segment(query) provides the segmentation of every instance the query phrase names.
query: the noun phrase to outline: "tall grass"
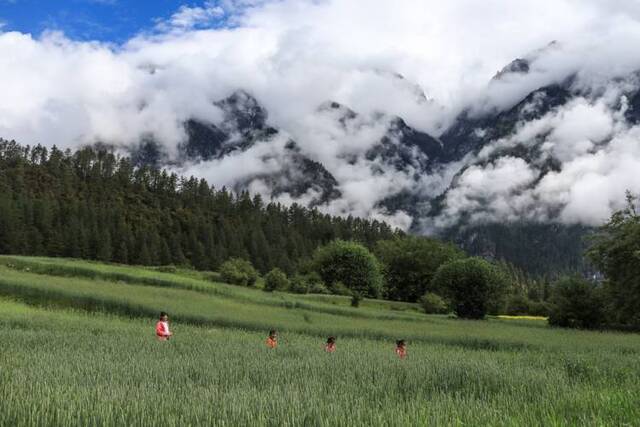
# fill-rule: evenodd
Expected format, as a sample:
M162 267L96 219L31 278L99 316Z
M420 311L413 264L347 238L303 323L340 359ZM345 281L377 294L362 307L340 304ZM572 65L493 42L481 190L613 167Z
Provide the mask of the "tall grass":
M562 331L532 328L532 336L545 332L545 340L537 342L535 348L467 348L421 342L410 343L408 360L397 360L391 342L358 338L339 338L336 354L324 354L320 337L290 332L277 350L269 352L263 344L264 334L233 329L216 329L175 324L176 340L160 343L151 336L153 319L126 319L112 315L36 308L0 299L0 330L3 334L0 355L0 426L80 425L182 426L187 425L225 426L248 425L332 426L517 425L636 425L640 415L640 367L637 362L640 341L636 335L580 333L572 341ZM466 336L464 325L445 319L441 326L455 339ZM509 331L509 322L481 322L496 336ZM528 340L528 328L518 327L524 341ZM627 348L625 352L615 352L615 348Z
M400 338L437 344L444 344L464 349L506 350L513 351L539 348L541 344L552 345L560 342L556 337L562 337L578 346L584 336L596 341L599 336L606 341L617 334L589 334L571 331L554 331L546 327L524 325L517 321L495 320L481 322L473 321L452 321L443 317L422 315L410 318L366 318L350 315L352 311L340 315L309 311L292 305L284 307L219 297L189 290L168 287L140 286L103 280L49 276L22 271L0 266L0 294L19 299L30 304L113 313L133 317L155 318L160 311L168 311L178 323L219 327L229 327L258 331L275 328L285 331L313 335L333 335L390 340Z
M347 297L319 295L302 296L278 293L266 293L256 289L246 288L206 280L196 272L166 273L153 269L56 258L5 256L0 256L0 264L16 270L52 276L94 279L140 285L185 289L251 303L306 310L315 312L366 318L391 319L401 318L410 319L423 316L409 312L415 305L403 303L393 303L371 300L358 310L346 306L351 302ZM381 311L380 308L393 308L400 307L399 311Z

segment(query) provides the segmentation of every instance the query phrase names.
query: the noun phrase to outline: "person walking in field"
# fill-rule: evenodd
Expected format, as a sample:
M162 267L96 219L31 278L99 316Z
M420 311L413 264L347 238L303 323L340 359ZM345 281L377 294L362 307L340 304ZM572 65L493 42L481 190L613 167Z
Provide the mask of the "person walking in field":
M336 351L336 339L334 336L330 336L329 338L328 336L327 342L325 346L325 351L329 353L332 353Z
M266 344L268 347L273 349L277 347L278 343L277 342L277 333L274 329L269 331L269 336L267 337Z
M172 336L169 327L169 321L168 316L166 312L161 312L159 320L156 325L156 335L159 341L165 341L169 340Z
M396 341L396 347L395 351L399 358L401 359L405 359L407 354L407 352L405 340L400 340Z

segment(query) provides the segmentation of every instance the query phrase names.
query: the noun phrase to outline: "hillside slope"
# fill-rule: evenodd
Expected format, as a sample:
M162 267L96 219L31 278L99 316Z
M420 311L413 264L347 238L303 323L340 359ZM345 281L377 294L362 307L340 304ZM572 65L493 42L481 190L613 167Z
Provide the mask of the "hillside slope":
M346 301L332 297L304 297L274 294L212 282L195 272L163 273L149 269L68 260L20 257L0 257L0 327L3 345L0 354L0 425L140 425L295 425L448 425L459 423L478 425L587 424L597 422L611 425L632 424L638 417L638 369L635 360L640 347L638 335L551 329L544 322L517 320L459 321L412 312L410 305L366 300L358 310L346 306ZM152 335L159 310L169 310L174 339L159 343ZM393 350L396 338L409 338L409 356L399 361ZM270 350L263 344L268 329L275 327L281 332L278 349ZM330 333L338 336L336 354L325 354L322 343Z

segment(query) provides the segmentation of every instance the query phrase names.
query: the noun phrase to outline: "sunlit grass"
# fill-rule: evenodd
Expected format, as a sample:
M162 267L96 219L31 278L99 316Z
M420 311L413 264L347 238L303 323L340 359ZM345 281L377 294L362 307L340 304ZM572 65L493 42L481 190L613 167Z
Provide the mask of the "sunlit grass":
M355 309L338 305L336 314L315 310L332 304L332 297L291 297L287 306L274 303L283 296L209 282L190 272L174 274L169 282L154 286L152 280L170 274L68 260L27 260L36 264L65 264L64 271L26 271L27 265L10 268L3 257L0 268L0 399L0 426L96 425L169 426L196 425L381 425L493 425L636 425L640 415L640 335L551 329L541 320L498 318L481 321L465 321L394 310L387 305L370 306L363 316ZM164 344L155 340L152 329L159 310L170 311L175 339ZM280 348L270 352L263 343L268 329L274 327L280 331ZM219 288L230 292L209 292L175 285L176 277L192 280L199 286ZM394 354L394 339L407 338L409 357L401 362ZM322 346L327 335L338 335L336 354L325 354ZM79 267L105 273L92 277L86 272L69 273ZM128 275L125 281L104 279L115 273ZM305 301L311 308L295 306L294 301ZM140 283L136 277L149 277L148 283Z
M543 316L518 315L497 315L499 316L495 316L500 319L511 320L526 320L543 321L547 321L548 318Z

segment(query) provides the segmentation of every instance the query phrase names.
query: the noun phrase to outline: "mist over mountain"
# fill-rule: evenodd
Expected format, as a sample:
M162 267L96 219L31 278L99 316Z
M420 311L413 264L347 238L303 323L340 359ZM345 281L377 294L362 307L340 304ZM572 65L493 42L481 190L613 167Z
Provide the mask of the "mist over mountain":
M623 205L625 191L640 192L640 56L634 48L640 40L640 8L625 2L527 1L511 6L462 1L425 6L408 0L389 10L383 1L252 2L228 11L233 26L215 29L202 28L206 9L190 15L187 6L174 18L120 46L74 41L59 33L45 33L38 37L20 33L0 32L0 136L28 144L40 143L64 148L101 143L112 146L141 164L152 164L204 178L216 186L250 191L289 204L296 202L330 213L380 219L410 232L447 236L478 255L510 258L523 265L531 252L516 249L536 247L538 261L547 255L551 265L556 251L565 257L558 269L579 269L583 235ZM455 22L456 35L438 24Z

